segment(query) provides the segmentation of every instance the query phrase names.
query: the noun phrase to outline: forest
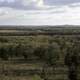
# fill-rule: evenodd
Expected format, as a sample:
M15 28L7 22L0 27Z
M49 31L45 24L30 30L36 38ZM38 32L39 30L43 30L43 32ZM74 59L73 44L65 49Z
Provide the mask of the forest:
M47 27L47 28L28 28L24 30L22 29L8 29L10 28L4 29L6 28L0 30L0 76L0 80L79 80L80 78L80 58L80 34L79 36L80 29L79 27L75 28L77 27L71 28L73 27L67 28L63 27L59 28L58 27L52 28ZM55 33L57 34L52 34ZM46 36L45 34L46 32ZM76 34L77 33L79 34Z

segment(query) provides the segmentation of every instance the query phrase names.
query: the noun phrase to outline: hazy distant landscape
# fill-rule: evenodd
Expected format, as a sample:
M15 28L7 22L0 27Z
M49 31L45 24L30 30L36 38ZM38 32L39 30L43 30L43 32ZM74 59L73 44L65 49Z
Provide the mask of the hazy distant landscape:
M80 33L80 26L78 25L77 26L73 26L73 25L62 25L62 26L0 26L0 35L5 36L6 35L6 36L10 36L11 35L11 36L29 36L29 35L78 35ZM10 34L9 33L10 33ZM9 35L8 34L9 34Z
M79 80L80 78L80 26L62 25L64 26L0 26L0 80Z

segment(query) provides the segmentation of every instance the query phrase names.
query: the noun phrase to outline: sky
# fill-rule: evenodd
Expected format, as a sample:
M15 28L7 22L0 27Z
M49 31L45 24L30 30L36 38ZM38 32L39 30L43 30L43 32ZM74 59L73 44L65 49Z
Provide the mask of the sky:
M0 0L0 25L67 25L65 24L70 25L80 25L80 0Z

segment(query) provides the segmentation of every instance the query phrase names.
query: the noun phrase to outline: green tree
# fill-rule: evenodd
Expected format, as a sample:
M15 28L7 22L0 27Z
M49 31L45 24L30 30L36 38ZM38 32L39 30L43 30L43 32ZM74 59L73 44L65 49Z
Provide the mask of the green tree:
M68 47L66 56L65 57L65 63L68 67L69 70L68 73L69 71L68 76L69 80L77 80L77 68L79 64L79 58L80 46L78 42L76 43L75 41L73 46L72 44L72 47Z
M50 43L49 44L46 49L44 53L43 53L44 55L43 59L45 63L43 67L42 74L43 75L41 75L44 80L48 80L48 79L50 75L48 74L49 72L48 71L50 70L46 70L50 68L48 67L52 68L51 67L53 68L53 72L54 72L55 66L57 62L59 59L59 55L60 51L59 47L57 43L52 43L54 42Z
M4 60L8 60L8 58L7 49L3 47L1 47L0 50L0 57Z

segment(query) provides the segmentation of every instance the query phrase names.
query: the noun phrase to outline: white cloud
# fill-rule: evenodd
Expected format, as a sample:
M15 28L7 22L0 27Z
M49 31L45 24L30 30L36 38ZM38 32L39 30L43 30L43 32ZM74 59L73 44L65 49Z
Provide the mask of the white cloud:
M7 0L8 3L12 3L16 0Z
M75 7L76 7L80 6L80 3L72 3L74 4L70 4L70 6Z
M30 0L23 0L22 3L22 4L26 6L30 5L32 1Z
M0 8L0 25L3 21L4 23L5 24L23 24L27 25L32 24L32 25L34 24L41 25L46 24L44 25L49 25L64 24L80 24L80 7L79 6L75 7L71 7L68 5L65 6L57 7L46 10L47 9L42 10L44 9L40 10L29 10L31 11L23 10L16 10L11 8L7 8L3 7L5 8ZM33 0L35 2L38 0ZM41 4L43 5L42 2Z
M4 2L6 0L0 0L0 2Z
M44 7L45 5L44 6L44 1L42 0L33 0L31 1L35 2L38 7Z
M31 6L30 7L32 6L33 8L33 6L38 8L41 9L46 9L52 7L44 4L44 0L23 0L22 2L24 6L29 6L27 7Z

